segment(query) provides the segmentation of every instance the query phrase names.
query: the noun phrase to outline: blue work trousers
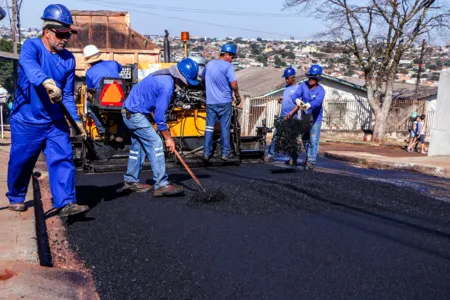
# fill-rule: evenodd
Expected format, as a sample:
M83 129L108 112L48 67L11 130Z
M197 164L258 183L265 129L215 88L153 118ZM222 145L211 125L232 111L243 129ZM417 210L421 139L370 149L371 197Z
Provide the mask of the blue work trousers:
M318 155L319 146L320 134L322 122L322 120L316 120L311 129L310 134L309 142L307 152L307 161L312 164L315 164L317 155Z
M214 128L218 119L220 123L220 129L221 133L220 137L221 147L221 157L228 157L230 154L230 129L232 113L232 103L215 104L206 105L206 111L207 115L205 135L204 144L204 148L203 157L210 157L212 154L212 149Z
M126 118L126 114L122 115L125 124L131 132L131 140L132 142L129 155L128 166L124 179L126 182L133 183L139 182L139 176L146 157L147 156L149 160L153 174L153 179L155 183L154 188L157 189L161 188L169 184L165 166L165 160L163 144L160 136L156 132L144 114L138 113L133 113L129 119Z
M102 135L105 133L105 129L97 108L93 106L93 105L90 101L86 101L87 109L87 111L90 116L94 122L98 131L99 136L100 135Z
M65 119L42 125L26 124L11 118L11 146L10 157L8 165L8 191L6 195L12 205L24 202L32 172L39 155L42 150L45 154L49 175L50 187L53 199L53 207L58 209L76 201L76 194L75 189L76 185L75 168L72 160L73 154L69 133L69 128Z

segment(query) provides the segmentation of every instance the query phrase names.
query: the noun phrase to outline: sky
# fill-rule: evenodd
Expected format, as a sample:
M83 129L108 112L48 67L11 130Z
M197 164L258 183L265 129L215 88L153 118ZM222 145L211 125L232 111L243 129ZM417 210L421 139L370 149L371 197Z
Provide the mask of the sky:
M131 18L131 27L142 34L164 34L164 29L168 30L171 36L179 36L182 31L189 31L191 36L224 37L239 37L277 39L287 39L292 36L296 39L306 39L311 38L317 33L324 29L320 21L310 18L306 14L290 11L282 11L284 0L278 0L194 0L66 0L60 0L60 3L72 10L100 10L129 11ZM21 12L21 28L33 27L40 28L42 22L40 18L46 6L57 2L50 0L23 0ZM12 0L0 0L0 6L6 9L6 1L10 4ZM0 22L0 26L9 26L9 20L5 19ZM218 12L220 14L214 14L210 11Z

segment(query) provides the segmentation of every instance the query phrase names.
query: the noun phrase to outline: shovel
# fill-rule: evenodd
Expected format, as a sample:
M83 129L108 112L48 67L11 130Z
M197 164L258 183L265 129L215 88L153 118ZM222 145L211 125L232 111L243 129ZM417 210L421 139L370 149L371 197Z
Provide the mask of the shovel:
M186 163L182 157L175 148L174 152L177 157L184 167L188 172L190 175L194 180L203 192L206 193L206 191L203 187L200 182L190 168Z

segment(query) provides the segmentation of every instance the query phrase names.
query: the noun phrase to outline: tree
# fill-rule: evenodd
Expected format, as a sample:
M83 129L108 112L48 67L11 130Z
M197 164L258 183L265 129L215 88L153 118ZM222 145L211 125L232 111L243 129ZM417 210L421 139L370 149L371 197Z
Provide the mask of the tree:
M256 60L259 62L267 64L267 56L263 54L261 55L259 55Z
M314 11L315 15L325 21L330 29L327 34L333 38L338 39L341 43L355 58L359 68L364 71L369 105L375 116L374 133L374 140L381 141L385 140L386 122L393 98L393 85L399 62L404 54L418 38L430 34L435 30L444 28L450 25L450 15L449 4L444 1L428 0L380 0L360 1L336 0L285 0L285 9L295 9L304 13Z
M282 61L278 55L276 56L275 57L275 62L274 60L275 65L283 67L288 65L283 61Z
M262 38L257 37L259 38L255 39L259 42L262 42L263 41Z
M295 59L295 54L292 52L284 52L283 55L283 57L285 57L289 59Z
M254 55L258 55L262 52L261 51L258 45L254 43L252 43L250 47L251 47L251 53Z
M2 58L0 58L0 84L2 84L9 92L11 94L13 93L14 85L14 65L12 60L5 60ZM4 39L0 39L0 51L2 51L12 53L13 51L13 45L12 41ZM20 51L20 45L18 45L18 51Z

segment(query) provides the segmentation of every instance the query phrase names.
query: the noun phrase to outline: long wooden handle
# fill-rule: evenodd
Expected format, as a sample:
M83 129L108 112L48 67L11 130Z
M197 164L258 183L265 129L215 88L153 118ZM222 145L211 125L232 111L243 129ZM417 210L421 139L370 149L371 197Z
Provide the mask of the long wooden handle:
M189 167L181 156L176 149L175 151L174 149L174 153L175 153L177 157L183 165L190 175L201 189L203 192L207 192L206 191L201 184L197 178Z

